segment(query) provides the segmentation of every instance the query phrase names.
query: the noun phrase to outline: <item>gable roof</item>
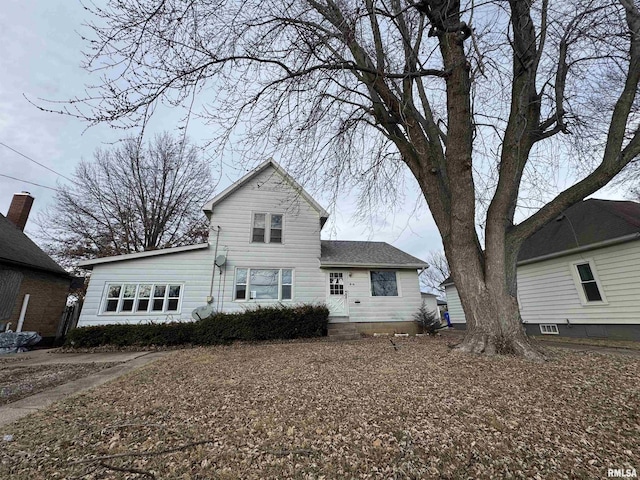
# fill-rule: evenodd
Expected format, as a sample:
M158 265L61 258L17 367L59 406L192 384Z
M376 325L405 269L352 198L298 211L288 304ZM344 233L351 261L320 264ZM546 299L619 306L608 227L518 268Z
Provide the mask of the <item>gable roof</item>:
M199 244L167 248L119 255L104 257L82 261L78 262L78 266L91 269L95 265L122 261L164 255L209 248L209 243L202 243Z
M66 276L70 275L50 257L27 236L24 232L19 229L3 215L0 213L0 264L7 264L19 267L25 267Z
M393 268L408 268L413 269L424 268L428 266L425 262L402 251L385 242L348 241L321 240L321 256L320 261L321 267L370 267Z
M570 207L555 219L549 222L524 242L518 257L518 263L527 263L574 252L598 247L602 244L615 243L640 237L640 204L629 201L618 201L594 199L587 199Z
M569 254L624 242L640 238L640 203L629 201L619 201L596 199L587 199L568 208L560 215L546 224L523 243L518 258L518 264L532 263ZM450 276L441 285L446 286L454 283Z
M214 206L239 189L268 168L271 167L297 192L318 212L323 222L327 219L329 215L327 211L307 193L301 185L292 177L276 162L272 159L268 159L209 201L203 207L203 211L210 216L209 214L212 213Z

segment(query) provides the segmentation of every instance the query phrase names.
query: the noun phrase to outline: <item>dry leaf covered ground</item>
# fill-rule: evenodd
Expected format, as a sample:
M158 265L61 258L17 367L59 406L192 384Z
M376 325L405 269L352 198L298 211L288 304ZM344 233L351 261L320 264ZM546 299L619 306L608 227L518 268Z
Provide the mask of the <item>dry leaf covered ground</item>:
M4 405L59 385L84 377L101 370L116 365L115 363L63 364L37 365L22 365L20 357L15 359L0 359L0 405Z
M482 358L449 352L444 339L398 339L399 351L386 339L372 339L348 343L300 342L190 349L179 351L130 375L45 410L3 429L14 437L0 448L0 478L35 479L84 478L232 479L293 478L305 479L380 478L607 478L607 468L640 468L640 358L554 349L550 361L541 365L512 358Z

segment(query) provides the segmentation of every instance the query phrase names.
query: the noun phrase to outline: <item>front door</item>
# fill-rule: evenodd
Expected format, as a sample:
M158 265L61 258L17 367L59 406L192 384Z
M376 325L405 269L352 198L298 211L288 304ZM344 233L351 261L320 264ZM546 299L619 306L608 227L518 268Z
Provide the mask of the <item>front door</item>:
M347 294L345 272L339 271L328 272L328 289L327 302L331 317L332 316L348 316L348 311Z

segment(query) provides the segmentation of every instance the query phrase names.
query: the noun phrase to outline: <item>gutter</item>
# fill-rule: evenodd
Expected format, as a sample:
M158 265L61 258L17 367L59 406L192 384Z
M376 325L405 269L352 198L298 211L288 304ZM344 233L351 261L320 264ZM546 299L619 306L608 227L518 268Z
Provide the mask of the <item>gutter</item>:
M428 264L384 264L362 263L321 263L319 268L380 268L403 269L421 269L428 268Z

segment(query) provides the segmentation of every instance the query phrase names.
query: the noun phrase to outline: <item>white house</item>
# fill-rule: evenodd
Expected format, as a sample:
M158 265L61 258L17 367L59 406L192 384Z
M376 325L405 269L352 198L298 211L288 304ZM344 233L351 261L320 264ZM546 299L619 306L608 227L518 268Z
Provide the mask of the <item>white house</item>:
M209 303L215 311L234 312L258 305L310 303L326 303L330 310L330 323L352 324L360 332L414 332L412 317L422 303L417 270L428 267L424 262L388 244L380 242L326 241L319 237L329 214L292 178L274 161L268 160L204 205L204 211L210 221L209 243L81 261L80 266L93 270L78 325L83 326L124 323L191 321L193 310Z
M442 317L440 310L437 295L431 293L423 292L421 294L422 300L428 312L434 312L437 316L441 321Z
M550 222L525 242L519 255L517 272L518 298L522 319L528 334L538 335L543 334L577 337L595 337L640 340L640 204L634 202L589 199L570 207L561 215ZM444 282L451 321L457 328L464 328L465 317L454 283L449 279Z

